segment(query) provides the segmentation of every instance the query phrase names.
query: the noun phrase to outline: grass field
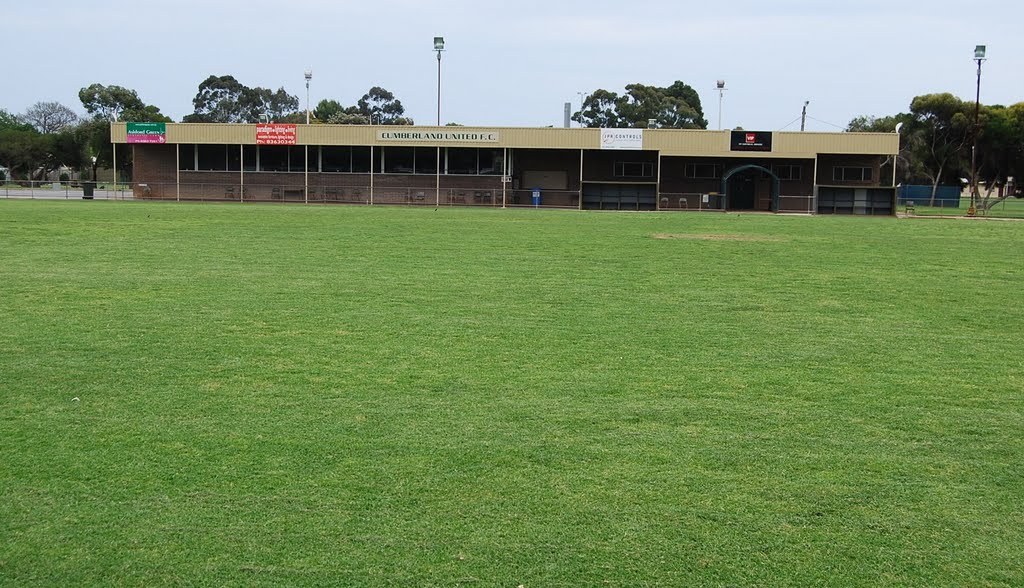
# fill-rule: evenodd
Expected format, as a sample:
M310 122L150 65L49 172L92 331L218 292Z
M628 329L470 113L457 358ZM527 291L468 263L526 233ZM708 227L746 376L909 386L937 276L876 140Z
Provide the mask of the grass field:
M243 586L1024 586L1024 277L1024 223L917 219L450 209L0 201L0 586L177 585Z

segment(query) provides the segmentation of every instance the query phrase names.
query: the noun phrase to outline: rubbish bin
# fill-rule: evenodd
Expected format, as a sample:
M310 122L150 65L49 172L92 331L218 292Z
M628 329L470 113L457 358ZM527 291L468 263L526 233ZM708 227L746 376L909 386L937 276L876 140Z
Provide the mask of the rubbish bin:
M536 207L541 205L541 192L540 188L533 188L532 193L532 205Z
M94 196L95 182L88 181L86 182L82 182L83 192L83 199L93 199Z

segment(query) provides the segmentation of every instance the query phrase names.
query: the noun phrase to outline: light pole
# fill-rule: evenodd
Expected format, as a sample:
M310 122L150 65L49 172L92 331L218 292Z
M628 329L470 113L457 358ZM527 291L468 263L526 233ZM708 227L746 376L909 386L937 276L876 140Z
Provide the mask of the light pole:
M970 204L968 211L968 216L973 216L976 212L976 206L978 194L977 161L977 156L978 136L980 132L979 122L980 102L980 82L981 78L982 64L986 59L986 45L976 45L974 59L977 64L977 72L976 101L974 119L972 154L972 162Z
M441 126L441 54L444 50L444 37L434 37L434 49L437 53L438 72L437 91L437 126Z
M722 108L724 93L726 90L725 86L726 82L723 80L717 80L716 85L719 92L719 102L718 125L718 130L722 130Z
M97 159L96 155L91 157L92 167L92 180L94 184L97 180Z
M807 114L807 106L809 105L809 101L805 101L802 109L801 120L801 126L800 131L803 132L805 131L805 125Z
M307 95L306 98L306 125L310 124L310 106L309 91L310 83L312 76L312 70L305 70L304 75Z
M580 104L580 110L581 118L582 120L585 98L588 94L584 91L578 91L577 94L579 98ZM584 124L581 119L579 123L582 128Z

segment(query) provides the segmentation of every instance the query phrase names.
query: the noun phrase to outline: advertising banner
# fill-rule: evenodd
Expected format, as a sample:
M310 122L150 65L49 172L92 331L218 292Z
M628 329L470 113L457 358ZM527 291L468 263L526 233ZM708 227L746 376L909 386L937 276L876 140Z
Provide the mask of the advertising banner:
M297 125L293 124L258 124L256 127L256 145L297 145Z
M601 144L600 148L603 150L642 150L643 146L643 129L601 129Z
M162 144L166 143L166 123L162 122L148 122L138 123L126 122L127 136L127 143L132 144Z
M750 131L740 131L731 131L731 136L730 151L772 151L772 132Z

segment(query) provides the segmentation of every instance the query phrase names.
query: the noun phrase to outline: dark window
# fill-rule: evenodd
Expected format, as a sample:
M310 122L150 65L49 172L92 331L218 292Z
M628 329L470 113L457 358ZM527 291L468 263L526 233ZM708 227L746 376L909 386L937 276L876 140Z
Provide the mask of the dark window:
M354 173L369 173L371 166L371 147L352 147L352 164L351 171Z
M477 173L480 175L503 175L503 158L502 151L498 149L478 149L478 160L479 164Z
M243 165L244 171L254 172L258 170L257 163L257 146L253 145L246 145L244 148Z
M179 145L179 169L183 171L193 171L196 169L195 156L195 145L189 144Z
M833 178L834 181L854 182L868 182L872 181L872 168L868 167L837 167L832 168L834 169Z
M383 149L384 173L407 174L413 173L415 168L415 149L411 147L388 147Z
M288 171L295 172L302 172L305 168L305 146L291 146L287 148L288 150L289 164Z
M228 171L241 171L241 147L236 145L234 146L228 145L230 146L226 146L227 152L227 167Z
M654 173L653 164L648 162L628 162L620 161L614 163L614 177L647 178L653 177Z
M341 146L325 146L321 148L321 168L323 172L341 173L347 173L352 171L352 148Z
M686 164L684 170L685 177L699 179L717 179L720 177L719 166L715 164Z
M198 155L198 170L205 171L227 171L226 145L197 145Z
M288 171L288 147L284 146L260 146L260 171L269 172L284 172Z
M447 174L456 174L475 175L477 172L477 149L471 148L447 148Z
M777 176L779 180L800 180L802 177L802 167L797 165L773 165L772 168L773 173Z
M432 175L437 173L437 148L433 147L420 147L415 149L415 173L420 174L430 174Z

